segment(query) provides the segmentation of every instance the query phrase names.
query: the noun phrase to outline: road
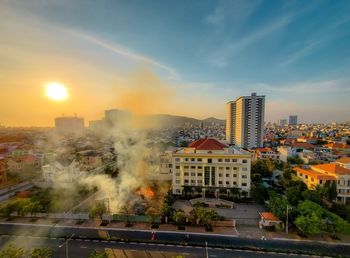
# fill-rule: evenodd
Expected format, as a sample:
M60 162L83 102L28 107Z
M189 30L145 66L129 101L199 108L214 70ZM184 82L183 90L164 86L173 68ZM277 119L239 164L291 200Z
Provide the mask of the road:
M206 241L210 247L217 248L227 248L259 250L272 250L278 252L307 253L320 254L332 256L349 256L350 244L309 242L305 241L267 240L262 240L212 234L190 233L190 239L186 241L184 232L161 231L156 233L156 242L164 244L173 244L197 246L205 246ZM77 227L57 225L42 225L34 224L6 223L0 223L0 235L7 235L58 238L63 238L74 234L77 240L88 241L111 240L141 242L151 242L152 233L148 230L120 229L113 228L93 227Z
M114 253L108 257L116 257L121 258L132 257L139 258L146 257L150 258L163 257L178 257L187 258L206 257L206 252L208 252L208 257L214 258L215 257L225 258L240 257L270 257L275 258L293 256L289 254L268 253L260 251L225 249L207 247L208 249L204 247L180 246L162 244L144 243L127 243L114 241L79 239L74 239L69 241L68 248L68 256L75 258L77 257L81 258L88 257L90 253L96 250L104 250L108 253ZM12 243L16 246L27 249L42 247L47 247L52 248L55 257L66 257L66 250L65 246L59 247L63 244L65 240L60 238L34 237L22 236L18 237L8 236L0 236L0 248L7 243Z

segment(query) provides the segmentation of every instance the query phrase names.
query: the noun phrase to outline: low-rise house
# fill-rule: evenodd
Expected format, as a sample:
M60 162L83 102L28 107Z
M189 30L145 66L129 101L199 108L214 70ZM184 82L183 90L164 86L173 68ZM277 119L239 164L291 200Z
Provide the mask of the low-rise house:
M252 151L253 153L253 157L255 160L258 159L266 160L269 159L277 161L281 160L280 159L280 155L279 153L274 151L270 148L266 148L266 147L264 148L257 148Z
M22 156L14 157L8 157L6 160L7 166L9 171L19 171L27 167L39 168L41 164L40 161L40 160L37 156L33 155L20 155Z
M338 195L337 196L337 201L345 203L350 203L350 169L344 168L337 164L329 163L327 164L314 165L310 166L296 167L295 170L297 173L297 178L305 183L309 189L315 189L319 185L324 185L327 181L332 182L336 182Z
M259 214L261 215L260 216L259 227L261 229L265 227L273 227L277 225L282 223L282 221L276 216L273 213L269 212L263 212Z

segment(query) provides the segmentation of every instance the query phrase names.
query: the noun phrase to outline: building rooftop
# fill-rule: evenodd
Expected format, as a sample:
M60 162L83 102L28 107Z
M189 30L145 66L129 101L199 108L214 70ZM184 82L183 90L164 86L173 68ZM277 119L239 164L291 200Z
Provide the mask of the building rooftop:
M350 163L350 157L343 157L341 158L336 160L337 163L341 163L346 164Z
M276 221L280 221L279 218L272 213L270 212L263 212L262 211L261 216L264 220Z
M187 147L194 148L197 150L223 150L226 148L228 148L228 146L222 143L215 139L211 138L207 138L203 139L200 139L195 141L188 145L190 146Z
M298 173L301 173L308 176L315 178L319 180L336 180L335 176L326 174L324 173L315 171L309 168L305 168L298 167L294 168Z
M332 163L328 163L330 164L324 164L314 165L310 167L314 170L324 171L325 173L340 174L349 174L350 176L350 169L346 169L346 168L340 166L340 165Z

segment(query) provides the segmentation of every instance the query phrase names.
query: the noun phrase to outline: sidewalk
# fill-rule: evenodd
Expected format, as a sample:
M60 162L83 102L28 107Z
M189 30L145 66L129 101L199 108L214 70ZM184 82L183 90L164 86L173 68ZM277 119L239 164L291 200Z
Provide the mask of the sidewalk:
M185 230L178 230L176 225L170 224L160 224L157 230L158 231L189 232L190 233L216 234L228 236L237 237L256 239L261 239L262 236L269 240L284 240L307 241L312 241L334 243L350 243L350 236L340 236L341 240L335 240L326 235L321 235L304 238L291 231L288 235L284 232L271 232L259 229L258 226L244 225L239 225L235 228L229 227L213 227L213 232L206 232L203 226L186 226ZM106 228L112 228L126 230L129 228L125 226L125 222L112 222L105 226L100 226L101 220L97 219L84 220L80 225L77 220L58 219L44 219L42 218L34 220L30 218L14 218L8 221L4 218L0 218L0 222L15 223L45 224L55 224L63 226L82 227L95 227L103 229ZM151 230L150 223L135 222L130 229L139 230Z

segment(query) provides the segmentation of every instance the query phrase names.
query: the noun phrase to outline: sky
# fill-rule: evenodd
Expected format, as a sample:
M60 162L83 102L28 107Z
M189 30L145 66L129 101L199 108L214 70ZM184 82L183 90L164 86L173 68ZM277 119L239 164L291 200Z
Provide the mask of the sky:
M182 0L176 1L120 0L0 0L0 124L11 126L53 126L55 116L79 114L87 121L102 118L105 109L128 107L126 99L146 83L145 89L150 89L155 82L156 87L145 105L149 105L157 99L162 99L162 104L150 109L152 113L166 113L201 118L214 117L225 118L225 103L252 92L266 96L265 120L275 122L292 114L297 114L300 122L315 122L350 121L350 0L325 1L263 0L196 1ZM52 101L45 96L45 82L56 81L68 86L70 97L64 101ZM135 83L141 84L134 88Z

